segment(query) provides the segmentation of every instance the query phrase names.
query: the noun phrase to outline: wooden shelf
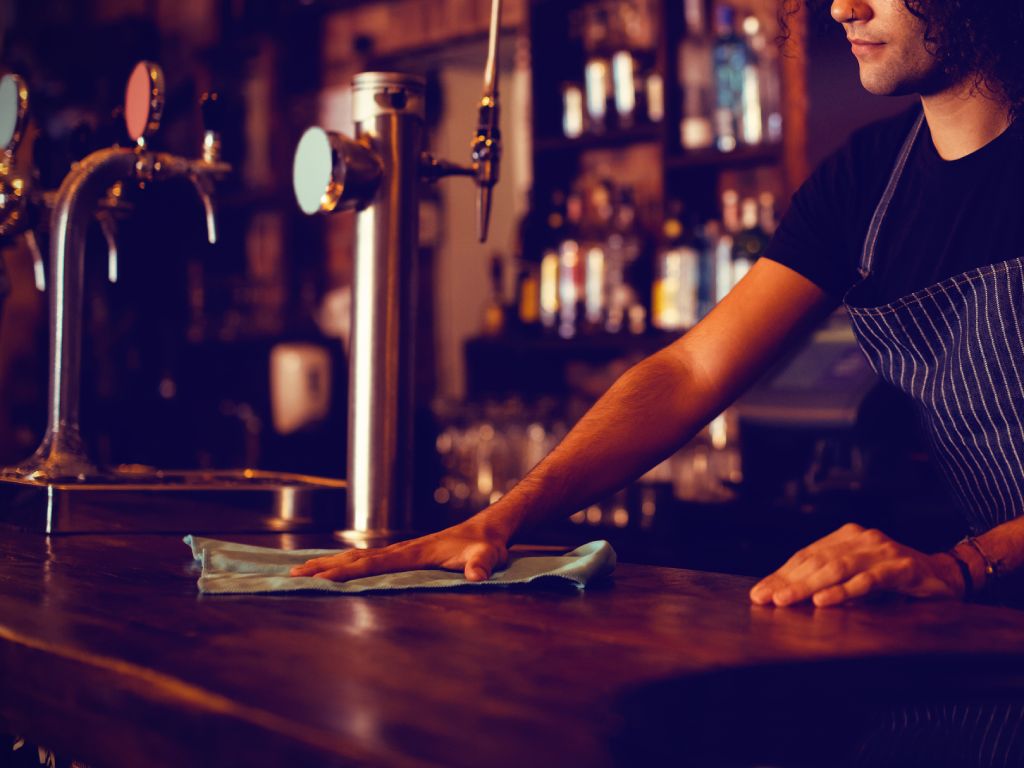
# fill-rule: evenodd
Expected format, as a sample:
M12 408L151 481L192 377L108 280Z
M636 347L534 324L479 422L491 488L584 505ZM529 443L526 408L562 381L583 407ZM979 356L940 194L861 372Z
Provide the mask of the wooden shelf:
M580 335L569 339L548 335L531 336L512 334L497 336L478 336L466 341L467 345L497 349L516 350L523 353L556 353L570 357L611 356L633 352L647 353L655 351L677 339L683 332L676 333L659 331L649 331L642 334L631 334L627 333L609 334Z
M676 170L699 168L712 168L729 169L765 165L773 165L782 162L783 154L781 144L772 144L737 148L731 152L722 152L716 149L682 150L667 156L665 164L667 169Z
M539 137L535 140L534 151L539 154L618 148L635 144L660 142L663 137L663 127L659 124L641 125L632 128L610 131L599 134L585 134L577 138L568 138L560 136L548 137Z

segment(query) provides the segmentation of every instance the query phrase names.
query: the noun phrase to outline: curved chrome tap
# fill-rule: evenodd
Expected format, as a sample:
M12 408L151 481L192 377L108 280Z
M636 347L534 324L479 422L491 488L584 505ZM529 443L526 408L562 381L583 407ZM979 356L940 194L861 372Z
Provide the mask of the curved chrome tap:
M30 459L17 467L0 470L0 475L44 482L60 480L85 480L101 475L88 457L80 434L79 415L81 380L81 328L83 313L83 280L86 232L100 205L116 185L129 181L145 182L180 177L189 178L197 188L207 213L208 238L215 243L216 231L207 181L229 172L231 167L214 158L195 160L148 150L145 139L158 128L162 102L162 73L156 64L142 62L135 68L126 96L134 110L126 109L130 134L134 124L144 126L134 138L136 147L99 149L75 164L59 188L51 218L50 277L50 368L47 428L40 446ZM149 103L144 115L131 100L143 85L140 72L148 78ZM116 245L108 217L106 232L111 275L116 277Z

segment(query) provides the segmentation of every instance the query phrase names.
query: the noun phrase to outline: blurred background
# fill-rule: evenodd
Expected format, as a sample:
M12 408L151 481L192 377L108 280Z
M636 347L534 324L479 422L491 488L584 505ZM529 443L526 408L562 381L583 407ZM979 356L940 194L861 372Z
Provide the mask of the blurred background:
M695 324L760 255L799 183L857 127L907 108L910 102L866 95L841 29L828 20L791 16L784 41L776 2L762 0L505 0L501 69L505 155L489 242L476 242L472 184L424 185L420 214L416 380L416 525L425 531L462 519L507 493L621 373ZM0 7L0 69L21 75L29 87L31 124L15 156L43 196L57 189L71 165L101 147L130 144L123 126L124 83L141 58L162 64L168 96L162 124L149 146L190 157L199 155L204 127L199 104L203 93L218 93L224 158L235 170L216 187L218 243L207 244L200 201L187 182L124 190L109 217L117 244L116 264L98 225L90 236L85 283L82 428L92 456L106 466L138 464L179 468L253 467L344 477L354 219L351 214L308 218L294 204L290 161L302 129L311 124L351 132L351 77L369 68L415 72L427 76L428 149L439 156L466 161L479 98L490 4L487 0L15 0ZM885 522L887 531L923 546L953 535L909 406L877 385L839 312L689 444L627 489L536 535L561 542L609 537L626 559L760 573L795 546L849 519ZM45 427L47 296L35 277L51 238L45 204L28 223L39 249L23 235L3 237L4 297L0 306L0 463L11 464L33 452Z

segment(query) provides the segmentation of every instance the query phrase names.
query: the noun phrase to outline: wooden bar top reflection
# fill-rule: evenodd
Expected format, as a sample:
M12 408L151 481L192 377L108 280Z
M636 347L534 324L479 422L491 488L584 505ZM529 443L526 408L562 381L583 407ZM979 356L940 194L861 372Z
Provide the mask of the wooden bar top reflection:
M189 549L175 536L74 536L56 538L7 532L0 539L0 728L97 765L362 765L415 766L610 765L620 761L614 748L626 721L620 703L663 681L702 680L717 673L778 667L794 677L819 675L817 662L846 659L922 658L1007 659L1020 679L1024 613L1004 608L897 600L828 610L761 608L748 603L749 578L620 563L612 580L581 593L571 588L369 595L199 596ZM322 539L268 536L245 540L272 546L331 546Z

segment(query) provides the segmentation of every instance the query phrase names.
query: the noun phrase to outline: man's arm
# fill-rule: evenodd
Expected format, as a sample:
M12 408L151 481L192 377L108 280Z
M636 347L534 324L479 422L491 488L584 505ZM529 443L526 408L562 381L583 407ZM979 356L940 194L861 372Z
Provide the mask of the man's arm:
M681 446L755 380L788 344L824 316L834 305L834 299L801 275L771 260L761 259L708 316L682 338L628 370L566 436L562 443L501 500L464 523L428 536L377 550L356 550L312 561L292 570L293 575L316 576L340 580L386 572L433 566L464 570L468 580L483 580L506 559L508 541L524 527L572 513L630 482Z
M575 512L629 483L674 452L738 397L778 356L784 347L824 316L834 303L823 291L797 273L773 261L761 260L706 318L678 340L627 371L590 410L560 444L498 504L504 507L499 518L510 536L522 527Z

